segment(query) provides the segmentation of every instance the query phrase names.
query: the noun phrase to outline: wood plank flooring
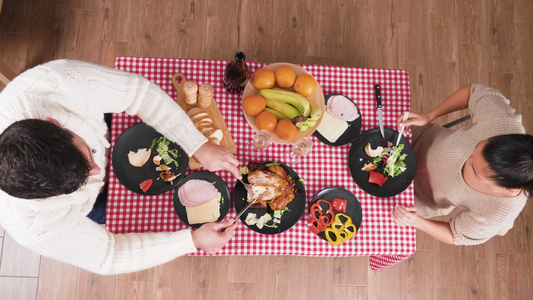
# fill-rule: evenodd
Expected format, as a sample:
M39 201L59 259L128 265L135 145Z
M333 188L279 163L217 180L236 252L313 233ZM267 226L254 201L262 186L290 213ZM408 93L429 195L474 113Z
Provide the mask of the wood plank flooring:
M533 54L533 2L529 0L449 0L264 0L120 0L3 0L0 16L0 61L17 73L41 63L58 58L78 59L113 67L116 56L138 56L231 59L237 50L245 51L249 61L321 64L356 67L405 69L409 72L414 111L428 111L461 86L476 82L488 84L502 91L523 116L527 133L533 133ZM421 233L417 233L417 251L410 259L379 273L370 271L367 257L339 258L283 257L182 257L164 265L136 273L114 276L100 276L39 256L20 247L0 228L0 299L219 299L434 299L530 299L533 292L533 204L531 200L506 236L494 238L481 246L459 247L444 245ZM442 123L458 118L462 112L437 120Z

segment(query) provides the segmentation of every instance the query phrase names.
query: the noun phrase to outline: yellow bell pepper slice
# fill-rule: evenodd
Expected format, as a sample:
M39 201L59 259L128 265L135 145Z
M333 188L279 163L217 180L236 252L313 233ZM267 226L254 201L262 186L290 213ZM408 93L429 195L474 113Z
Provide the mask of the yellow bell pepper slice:
M352 238L355 234L357 230L356 226L352 222L350 217L342 213L336 213L334 220L330 226L325 230L325 234L326 238L331 245L337 246L347 241Z

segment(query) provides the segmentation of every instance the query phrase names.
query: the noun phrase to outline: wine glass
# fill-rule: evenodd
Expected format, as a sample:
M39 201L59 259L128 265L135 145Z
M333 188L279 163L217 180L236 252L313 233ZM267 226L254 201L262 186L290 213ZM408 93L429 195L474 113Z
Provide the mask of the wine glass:
M257 158L257 157L261 156L265 149L272 143L271 139L272 135L268 130L259 130L254 136L251 141L248 142L246 146L246 153L251 157Z
M312 150L313 144L311 137L305 137L298 140L293 144L286 147L284 151L286 161L290 163L291 165L295 165L299 163L302 157L306 156Z

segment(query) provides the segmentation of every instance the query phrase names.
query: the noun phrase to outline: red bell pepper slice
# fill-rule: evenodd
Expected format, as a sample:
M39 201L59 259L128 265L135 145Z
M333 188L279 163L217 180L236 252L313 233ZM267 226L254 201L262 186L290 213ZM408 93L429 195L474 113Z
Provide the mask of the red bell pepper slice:
M320 199L311 205L310 210L310 215L308 223L308 227L310 231L316 234L325 231L328 227L333 221L335 214L332 208L332 205L327 201L323 199ZM325 211L321 205L322 202L327 208Z
M373 183L379 185L380 187L383 186L383 185L388 178L389 177L385 176L381 173L374 171L370 171L369 174L369 178L368 182L371 183Z
M311 211L315 218L323 221L326 225L326 227L330 225L333 220L335 213L332 207L331 203L323 199L320 199L311 205ZM322 205L320 204L324 204L327 208L328 209L324 210Z
M317 234L324 231L327 227L324 223L319 220L311 218L310 218L308 222L308 227L312 233Z
M334 197L332 201L332 206L336 211L340 211L344 213L346 213L347 200L336 197Z
M149 189L153 183L153 179L147 179L145 180L139 184L139 186L143 192L144 193L146 193Z

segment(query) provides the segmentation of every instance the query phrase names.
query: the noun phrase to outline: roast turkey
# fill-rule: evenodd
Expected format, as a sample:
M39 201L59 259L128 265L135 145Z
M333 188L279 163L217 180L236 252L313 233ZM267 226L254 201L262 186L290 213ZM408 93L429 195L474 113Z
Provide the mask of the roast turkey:
M248 175L247 179L253 191L253 197L248 196L247 202L252 202L254 197L257 197L257 202L251 207L258 208L264 208L269 207L273 210L279 210L285 208L294 198L298 191L295 181L287 175L286 171L279 165L275 165L265 166L259 163L251 162L248 165Z

